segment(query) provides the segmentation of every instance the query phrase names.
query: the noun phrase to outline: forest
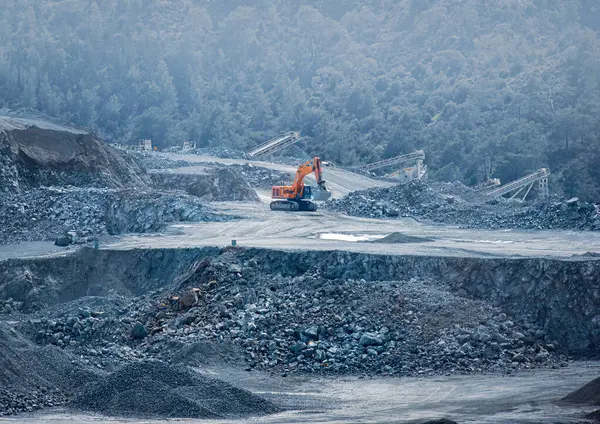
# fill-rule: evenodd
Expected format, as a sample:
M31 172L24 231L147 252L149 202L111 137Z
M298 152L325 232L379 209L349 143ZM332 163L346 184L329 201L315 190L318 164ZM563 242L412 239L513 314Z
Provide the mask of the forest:
M341 165L360 164L424 148L431 179L476 184L492 176L507 182L544 166L552 170L551 188L560 194L600 202L600 2L593 0L201 0L0 0L0 108L33 110L92 129L109 142L133 143L150 137L159 148L182 144L183 140L195 140L200 147L224 147L245 150L282 131L295 130L306 136L301 149Z

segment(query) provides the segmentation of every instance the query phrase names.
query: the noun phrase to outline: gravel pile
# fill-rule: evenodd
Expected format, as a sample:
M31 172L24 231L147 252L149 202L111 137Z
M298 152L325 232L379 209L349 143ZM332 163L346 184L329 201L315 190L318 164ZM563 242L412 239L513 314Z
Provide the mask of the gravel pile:
M455 225L466 228L494 229L499 228L600 230L600 216L598 218L593 204L562 201L549 201L530 204L511 201L501 198L485 203L468 200L477 197L475 193L461 184L432 184L422 181L414 181L407 184L384 188L378 188L354 192L341 199L330 200L323 207L327 209L345 213L349 215L374 218L387 218L408 217Z
M11 415L20 412L29 412L45 407L50 407L64 404L69 398L70 389L77 386L95 379L95 374L86 369L78 360L67 352L51 346L43 347L37 347L24 338L15 330L0 322L0 389L0 416Z
M204 343L205 352L207 344L232 346L245 361L247 367L282 372L402 375L435 375L451 373L503 372L523 368L563 365L566 359L545 332L526 322L517 322L487 303L463 298L452 293L446 284L427 280L365 282L361 280L332 280L311 271L294 277L267 274L257 270L253 260L242 263L230 251L214 259L201 261L187 277L175 283L173 289L135 299L122 309L120 317L66 316L41 330L40 342L59 345L90 358L94 364L102 367L105 360L117 361L144 358L174 359L174 349ZM237 356L231 351L225 352L217 350L216 355Z
M141 233L159 231L170 223L180 222L223 221L231 219L230 217L213 213L207 205L200 199L196 197L174 192L150 191L146 192L132 191L119 191L112 195L108 204L106 216L106 227L109 234L116 234L132 232Z
M44 187L17 194L5 194L0 202L0 244L40 240L53 240L67 232L71 232L70 241L76 243L83 243L101 235L128 232L153 232L164 228L168 223L182 221L209 221L229 219L223 216L214 214L200 199L181 193L173 193L156 191L122 190L67 187L69 188Z
M600 377L588 383L579 389L571 393L561 400L568 403L576 404L580 404L600 406Z
M30 412L47 407L59 406L66 403L66 396L56 389L44 387L23 389L22 387L0 387L0 417L25 412Z
M252 415L262 415L278 412L278 408L273 404L244 390L239 389L219 380L211 379L189 371L183 367L172 367L160 361L142 361L128 364L106 377L86 387L83 392L71 403L76 408L112 416L158 417L169 418L197 418L197 419L238 417Z
M600 422L600 409L590 413L585 416L586 419L595 420L595 422Z

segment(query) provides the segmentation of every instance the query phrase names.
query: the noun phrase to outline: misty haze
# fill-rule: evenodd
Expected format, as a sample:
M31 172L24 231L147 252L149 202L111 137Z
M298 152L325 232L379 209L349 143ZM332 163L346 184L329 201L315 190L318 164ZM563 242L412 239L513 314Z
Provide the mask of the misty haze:
M200 422L330 423L347 422L435 424L478 423L600 423L600 0L0 0L0 422L50 424L73 422L118 423Z

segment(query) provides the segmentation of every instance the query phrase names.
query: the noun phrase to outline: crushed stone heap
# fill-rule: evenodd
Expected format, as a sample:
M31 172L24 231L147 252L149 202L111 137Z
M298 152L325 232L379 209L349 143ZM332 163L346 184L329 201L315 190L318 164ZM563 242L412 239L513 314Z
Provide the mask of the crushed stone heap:
M158 417L169 418L196 418L201 419L230 418L254 415L263 415L278 412L279 408L270 402L245 390L240 389L217 379L212 379L190 371L183 367L173 367L161 361L149 360L130 363L113 373L85 387L82 393L73 400L72 406L84 410L112 416Z

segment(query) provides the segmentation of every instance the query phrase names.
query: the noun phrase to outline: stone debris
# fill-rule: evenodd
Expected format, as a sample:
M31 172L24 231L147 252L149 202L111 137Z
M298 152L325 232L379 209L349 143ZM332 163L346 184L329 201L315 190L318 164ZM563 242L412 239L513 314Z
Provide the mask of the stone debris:
M0 244L42 240L55 240L61 244L67 244L66 233L71 232L71 240L68 244L74 243L78 244L90 242L97 236L130 232L157 232L170 223L185 221L220 221L232 218L211 212L210 207L196 197L178 192L103 189L70 187L66 188L50 187L44 187L17 194L6 194L0 203Z
M78 386L93 380L94 376L77 358L73 357L67 352L52 346L39 347L34 345L11 327L4 323L0 322L0 389L0 416L10 415L22 412L31 412L41 408L57 406L65 403L68 399L69 388Z
M127 151L127 154L134 158L142 167L148 170L161 170L179 168L191 166L196 164L180 159L174 159L164 154L152 152L132 151Z
M239 173L243 179L249 183L253 187L271 191L272 186L283 185L289 185L293 179L293 175L283 171L275 170L249 164L239 165L228 165L228 168L232 169ZM296 164L299 165L301 161Z
M483 202L474 191L459 183L430 183L423 181L413 181L406 184L353 192L341 199L333 199L324 204L323 208L356 216L385 219L396 218L410 218L460 226L466 228L494 229L499 228L543 229L557 229L600 230L600 219L596 218L594 205L572 199L565 201L553 199L528 203L499 198Z
M258 271L252 260L241 262L234 253L225 253L213 259L205 259L196 265L193 272L171 290L155 292L132 300L115 315L76 311L51 320L38 320L33 323L38 343L48 343L79 353L101 368L105 362L149 358L172 359L174 345L187 346L198 343L229 344L237 349L249 369L269 370L284 373L356 374L410 376L512 371L518 369L565 365L566 358L544 332L528 322L518 322L487 303L468 299L453 294L445 283L414 279L406 281L375 281L330 279L311 271L287 278ZM133 336L132 328L140 330L144 337Z

